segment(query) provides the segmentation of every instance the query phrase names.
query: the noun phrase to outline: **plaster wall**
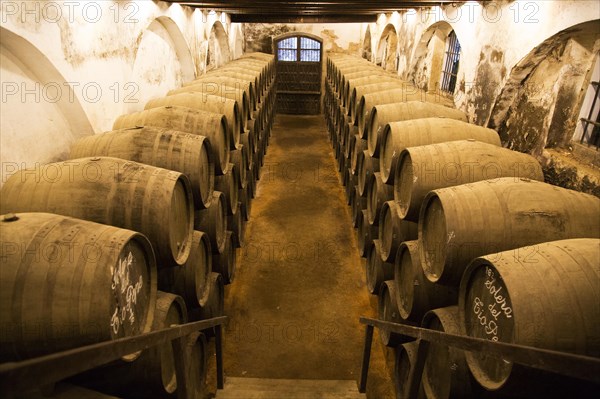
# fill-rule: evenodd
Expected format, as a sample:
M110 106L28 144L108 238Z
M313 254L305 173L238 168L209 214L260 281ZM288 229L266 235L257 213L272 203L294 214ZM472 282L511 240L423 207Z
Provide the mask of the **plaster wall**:
M532 154L546 165L557 164L549 158L548 148L569 148L572 139L581 135L580 113L590 101L587 93L594 63L600 48L600 4L596 1L518 1L481 2L470 1L423 9L381 14L376 23L364 24L361 28L361 54L368 53L364 48L370 42L373 55L392 25L398 34L397 71L401 77L428 91L438 91L447 35L454 30L461 45L461 54L456 87L452 95L456 106L467 113L470 122L495 129L499 132L504 146L515 150ZM600 196L600 174L597 169L586 168L584 178L597 183L583 184L580 176L571 181L552 181L555 171L546 170L549 181L571 188L582 189Z
M244 48L239 46L241 24L232 24L228 14L205 12L166 2L141 0L127 1L7 1L0 2L1 97L0 140L1 184L17 169L33 167L37 164L66 159L71 143L79 137L111 130L114 120L122 114L141 110L149 99L158 97L205 72L209 50L213 66L219 66L242 53ZM232 40L233 55L230 49L230 35Z

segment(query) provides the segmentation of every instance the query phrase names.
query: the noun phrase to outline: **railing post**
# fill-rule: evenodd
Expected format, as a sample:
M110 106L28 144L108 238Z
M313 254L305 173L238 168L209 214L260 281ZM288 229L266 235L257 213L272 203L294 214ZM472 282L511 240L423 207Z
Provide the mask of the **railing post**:
M374 326L367 324L366 327L365 337L365 341L363 353L363 359L362 363L360 379L358 388L360 393L365 393L367 384L368 372L370 360L371 351Z
M223 361L222 338L222 324L218 324L220 325L215 326L215 337L216 359L217 385L217 389L224 389L224 378Z

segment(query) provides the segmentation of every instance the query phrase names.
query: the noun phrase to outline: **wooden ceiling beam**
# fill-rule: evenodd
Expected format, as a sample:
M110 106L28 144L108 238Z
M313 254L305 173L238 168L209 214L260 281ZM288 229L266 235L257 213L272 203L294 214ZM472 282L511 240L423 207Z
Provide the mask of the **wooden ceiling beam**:
M196 8L207 9L226 12L233 14L240 14L244 13L251 14L276 13L291 14L336 14L341 11L348 12L363 12L369 14L374 14L411 8L428 7L445 3L449 3L449 1L430 1L426 0L418 1L367 1L345 0L321 2L309 1L285 1L281 2L264 0L254 1L234 0L236 1L214 1L206 2L187 0L167 0L168 2L177 3Z
M257 14L231 14L231 22L236 23L369 23L377 21L377 15L375 14L354 15L348 14L339 14L300 15L295 15Z

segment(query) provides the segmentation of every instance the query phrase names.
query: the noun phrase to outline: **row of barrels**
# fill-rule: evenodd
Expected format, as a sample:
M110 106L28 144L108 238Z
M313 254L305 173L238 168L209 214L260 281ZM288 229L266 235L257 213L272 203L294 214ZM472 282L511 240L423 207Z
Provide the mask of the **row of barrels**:
M508 342L596 357L600 357L600 272L600 198L546 184L540 163L531 156L503 148L495 131L468 123L466 115L438 97L416 90L378 67L352 56L330 55L327 65L325 108L328 130L357 231L360 256L366 258L367 289L377 296L379 319L495 341ZM554 397L577 392L583 396L592 392L587 384L530 370L485 354L469 353L433 344L422 376L421 395L428 398L469 397ZM396 348L396 369L394 373L398 398L405 397L416 348L412 338L393 334L382 328L380 336L384 344Z
M17 361L94 343L138 334L223 315L225 286L234 281L237 253L244 243L244 233L269 140L274 115L275 95L274 56L253 52L208 73L161 98L148 101L143 111L121 116L114 123L112 131L84 138L72 144L69 159L19 171L8 179L0 192L0 223L3 264L0 274L1 362ZM129 398L174 397L177 387L172 349L170 343L124 357L121 361L85 373L72 380L77 384L106 394ZM211 329L188 337L189 376L197 397L203 396L207 358L207 341L215 332Z

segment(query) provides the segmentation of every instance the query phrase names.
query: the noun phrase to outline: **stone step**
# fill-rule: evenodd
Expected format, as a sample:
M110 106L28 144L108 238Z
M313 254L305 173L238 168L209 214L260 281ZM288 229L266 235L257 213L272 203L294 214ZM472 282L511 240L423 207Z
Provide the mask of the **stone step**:
M303 380L227 377L225 383L224 389L217 391L216 399L333 399L366 399L365 395L358 392L356 381L350 380Z

